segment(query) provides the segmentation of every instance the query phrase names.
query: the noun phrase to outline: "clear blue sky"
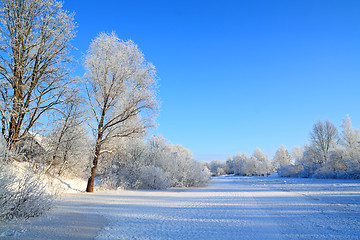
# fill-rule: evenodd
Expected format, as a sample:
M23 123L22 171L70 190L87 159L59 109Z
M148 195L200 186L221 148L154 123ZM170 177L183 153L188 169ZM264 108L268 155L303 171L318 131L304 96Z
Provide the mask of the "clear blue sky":
M310 131L315 121L328 119L339 127L342 120L349 113L355 128L360 128L360 0L285 0L281 1L259 0L234 1L224 0L213 1L197 0L132 1L110 0L65 0L64 9L76 12L75 19L78 24L78 33L73 45L79 49L74 53L78 59L85 53L91 41L102 31L108 32L115 31L123 40L132 39L145 54L145 58L156 66L160 82L161 111L158 119L159 127L152 134L160 133L174 144L180 144L193 151L196 160L224 160L229 156L239 152L250 154L258 147L271 156L282 143L291 151L292 146L301 145L308 141ZM76 73L81 74L83 70L79 66Z

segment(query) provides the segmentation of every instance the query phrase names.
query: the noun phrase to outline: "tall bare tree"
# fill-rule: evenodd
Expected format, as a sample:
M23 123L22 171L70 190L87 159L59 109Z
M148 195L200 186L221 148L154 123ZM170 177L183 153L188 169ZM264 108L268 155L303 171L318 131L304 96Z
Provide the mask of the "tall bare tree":
M312 144L315 148L320 154L322 158L323 159L317 159L320 164L327 162L329 149L336 143L338 136L338 132L336 127L328 120L324 122L319 121L313 125L313 130L310 134L310 139L311 137Z
M14 149L17 142L26 135L43 114L53 109L58 105L64 103L66 96L67 88L72 81L69 77L69 71L66 65L73 60L69 57L70 41L75 36L75 25L72 15L62 9L62 3L55 0L1 0L0 5L0 32L1 36L0 53L1 111L2 133L8 143L10 149Z
M135 136L144 133L147 128L153 125L153 117L156 112L158 104L156 98L156 91L157 79L155 73L154 66L146 62L143 55L135 44L131 41L123 42L114 33L110 34L101 33L91 44L85 59L86 75L86 82L88 98L88 102L95 122L92 128L96 140L93 153L93 163L86 191L91 193L93 190L94 180L99 158L102 153L111 151L111 145L114 139L118 138Z

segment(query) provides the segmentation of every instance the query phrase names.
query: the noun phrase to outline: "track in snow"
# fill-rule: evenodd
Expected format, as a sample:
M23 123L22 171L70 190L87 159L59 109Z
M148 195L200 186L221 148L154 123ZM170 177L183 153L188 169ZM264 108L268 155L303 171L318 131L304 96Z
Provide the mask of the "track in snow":
M59 239L59 237L78 239L88 239L98 235L96 239L253 239L360 239L360 181L349 180L289 179L258 177L231 177L215 177L209 187L188 189L184 190L174 189L163 191L138 191L100 192L92 194L70 194L46 217L34 219L18 228L14 227L7 230L8 236L0 234L5 239L30 239L35 236L39 239ZM45 234L50 228L55 238ZM89 229L86 225L91 225L94 229L84 235ZM67 223L71 231L64 231ZM56 227L59 220L62 227Z

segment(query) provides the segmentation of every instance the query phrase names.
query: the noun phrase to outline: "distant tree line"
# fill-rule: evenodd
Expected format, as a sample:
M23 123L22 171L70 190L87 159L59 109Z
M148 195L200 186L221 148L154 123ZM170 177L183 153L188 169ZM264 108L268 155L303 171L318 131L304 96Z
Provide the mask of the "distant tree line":
M315 122L309 136L310 142L302 147L293 147L291 155L283 145L277 150L271 162L267 156L262 153L258 148L251 157L240 153L230 158L225 162L213 161L207 165L213 176L228 174L232 174L244 176L263 176L275 171L282 177L305 177L328 178L343 178L360 179L360 130L353 128L349 115L347 115L341 125L341 132L328 120Z
M244 176L264 176L268 175L271 169L271 164L267 155L266 156L258 147L251 156L244 154L239 153L233 157L229 157L226 162L222 162L214 160L208 164L208 166L213 176L217 176L227 174L232 174Z

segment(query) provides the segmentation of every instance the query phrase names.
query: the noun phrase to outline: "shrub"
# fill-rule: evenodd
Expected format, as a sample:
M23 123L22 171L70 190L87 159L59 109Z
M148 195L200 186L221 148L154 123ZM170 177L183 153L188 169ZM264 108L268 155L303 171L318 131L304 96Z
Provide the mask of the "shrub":
M169 143L164 139L159 137L154 137L146 144L141 140L137 139L133 139L126 142L118 149L116 154L112 156L105 166L103 166L103 173L100 182L100 187L107 189L163 189L171 187L183 187L204 186L210 181L210 175L209 171L204 164L195 161L190 151L179 145L173 145Z
M303 166L299 165L283 165L285 166L280 166L277 171L279 176L282 177L298 177L300 171L301 172L303 170Z
M0 220L8 220L16 218L27 218L39 216L51 208L53 200L53 196L47 193L45 185L40 181L39 176L34 175L32 171L27 167L19 171L19 167L14 166L14 163L10 164L2 162L0 168Z

